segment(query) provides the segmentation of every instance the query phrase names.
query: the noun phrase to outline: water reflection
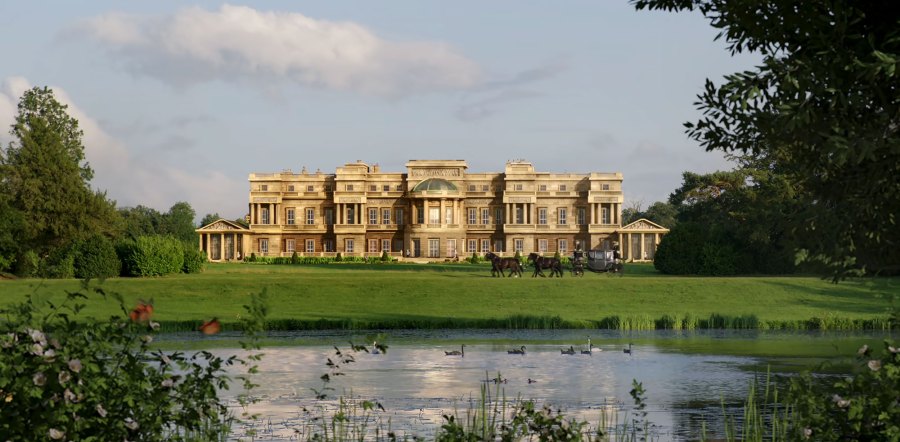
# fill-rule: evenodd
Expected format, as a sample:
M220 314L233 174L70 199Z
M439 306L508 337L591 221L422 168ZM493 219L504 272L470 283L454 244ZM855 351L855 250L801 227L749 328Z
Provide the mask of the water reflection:
M458 410L461 414L479 399L484 380L500 374L507 381L498 385L487 383L492 394L498 390L509 399L521 398L535 400L597 424L602 410L616 410L622 418L634 402L629 395L633 378L641 381L647 391L647 412L662 440L682 440L696 438L700 420L688 416L708 413L706 409L683 408L683 404L693 401L717 401L721 398L732 401L745 395L753 374L740 370L738 365L753 362L751 358L708 355L691 355L660 351L650 345L635 345L632 354L623 353L621 345L601 345L591 354L562 355L558 344L527 343L527 355L509 355L510 344L467 344L464 357L444 355L444 350L459 349L456 344L427 345L419 344L393 344L388 353L383 355L357 354L355 363L349 364L331 384L336 394L377 401L383 405L394 429L407 434L428 435L441 423L441 415ZM262 399L249 410L264 417L263 440L289 437L308 417L300 411L322 405L334 409L336 402L316 403L312 389L321 387L319 376L328 371L324 363L335 352L329 345L266 348L255 382L260 385L252 394ZM219 350L226 355L237 350Z

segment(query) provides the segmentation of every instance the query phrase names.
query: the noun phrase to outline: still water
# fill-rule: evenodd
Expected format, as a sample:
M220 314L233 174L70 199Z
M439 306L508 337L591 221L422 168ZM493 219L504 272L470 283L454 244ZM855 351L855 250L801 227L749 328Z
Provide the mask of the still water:
M322 416L322 410L335 411L340 396L353 401L375 401L384 407L374 411L372 418L399 434L429 436L443 423L442 415L455 413L462 418L479 403L484 386L492 398L527 399L584 420L596 427L604 414L608 424L631 422L635 412L631 394L632 380L639 380L646 391L647 417L658 440L697 440L703 421L711 435L720 434L723 409L730 410L741 403L755 377L764 383L766 374L746 369L761 362L751 357L683 353L670 347L660 348L647 339L667 332L651 332L630 336L592 330L595 347L589 354L585 331L480 331L391 332L387 354L354 353L355 362L341 366L342 376L333 377L326 401L316 401L314 390L324 387L320 376L328 372L327 359L337 360L333 344L348 353L349 339L362 344L366 336L322 333L281 335L290 346L267 347L254 382L260 385L251 392L258 401L246 410L260 417L235 428L235 438L256 431L255 440L294 440L313 416ZM707 332L714 339L723 334L729 339L761 339L757 333ZM447 356L445 352L459 349L465 343L464 356ZM507 354L522 345L527 346L525 355ZM242 353L234 348L214 351L223 355ZM637 341L630 354L622 351L632 339ZM561 349L574 346L575 355L561 354ZM238 391L223 392L226 399L234 400ZM505 382L489 381L499 375ZM298 338L303 345L293 345Z

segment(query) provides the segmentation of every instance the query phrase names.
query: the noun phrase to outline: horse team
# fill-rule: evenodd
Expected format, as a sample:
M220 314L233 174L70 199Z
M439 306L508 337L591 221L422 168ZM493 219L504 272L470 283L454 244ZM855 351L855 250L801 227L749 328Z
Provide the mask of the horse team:
M484 256L492 262L492 276L522 276L522 266L516 258L512 257L501 257L491 252L487 252ZM563 277L562 264L560 259L553 257L545 257L541 256L536 253L530 253L527 260L531 262L534 268L533 277L540 276L545 276L543 270L550 269L550 277L556 275ZM509 275L505 273L506 269L510 270Z

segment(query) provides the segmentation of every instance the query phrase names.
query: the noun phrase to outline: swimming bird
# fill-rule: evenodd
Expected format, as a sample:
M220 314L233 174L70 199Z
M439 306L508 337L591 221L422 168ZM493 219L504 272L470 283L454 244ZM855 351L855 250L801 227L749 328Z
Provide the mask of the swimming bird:
M536 383L538 381L534 379L528 378L527 383L528 381L528 384Z
M525 355L526 353L526 348L524 345L519 348L521 349L517 349L507 350L508 354L514 354Z
M371 354L379 354L381 353L378 347L377 342L378 341L373 341L372 347L373 347Z
M629 345L627 349L623 349L623 352L626 354L632 354L632 343L627 344Z
M459 356L464 357L464 350L465 344L463 344L462 343L460 351L453 350L455 351L445 351L445 355L448 356Z
M575 353L574 347L572 346L571 346L567 349L561 349L561 354L568 355L574 355Z
M588 354L588 355L592 354L592 351L593 345L592 345L590 337L588 335L588 348L587 350L583 350L582 349L581 354Z

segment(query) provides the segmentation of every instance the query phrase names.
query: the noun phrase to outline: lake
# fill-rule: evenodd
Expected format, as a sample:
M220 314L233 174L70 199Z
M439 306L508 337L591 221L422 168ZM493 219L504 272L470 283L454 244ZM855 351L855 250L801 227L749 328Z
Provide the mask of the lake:
M260 385L251 392L258 401L248 409L260 417L234 429L236 438L256 431L255 440L285 440L306 429L314 417L333 413L340 404L339 396L357 405L364 400L377 402L385 409L372 412L372 417L399 434L430 436L443 422L442 415L455 413L462 418L481 401L483 386L493 400L503 396L512 403L518 398L534 400L589 422L594 427L601 422L630 422L635 415L633 399L629 393L634 379L642 382L645 392L647 420L654 425L651 431L659 440L696 440L704 421L710 434L721 434L723 407L732 412L743 401L754 378L765 384L770 357L735 355L717 349L738 348L770 348L757 353L779 354L795 346L801 356L811 347L831 348L831 354L882 338L882 334L792 333L750 331L642 332L629 333L592 330L451 330L443 331L393 331L379 337L374 334L322 332L272 334L267 340L285 345L266 347L254 382ZM343 375L333 377L327 399L318 401L313 390L324 387L319 377L328 372L327 359L337 360L332 344L349 353L351 339L358 344L380 338L391 346L386 354L354 353L355 361L340 368ZM464 356L447 356L444 352L456 350L465 342ZM506 351L526 345L525 355L511 355ZM218 354L243 354L239 349L215 349ZM587 349L588 332L596 348L589 354L580 354ZM574 355L561 354L561 349L571 346L577 351ZM222 393L226 399L235 400L237 392L233 390ZM622 352L629 342L635 343L630 354ZM499 375L503 382L490 381ZM182 340L176 334L167 339Z

